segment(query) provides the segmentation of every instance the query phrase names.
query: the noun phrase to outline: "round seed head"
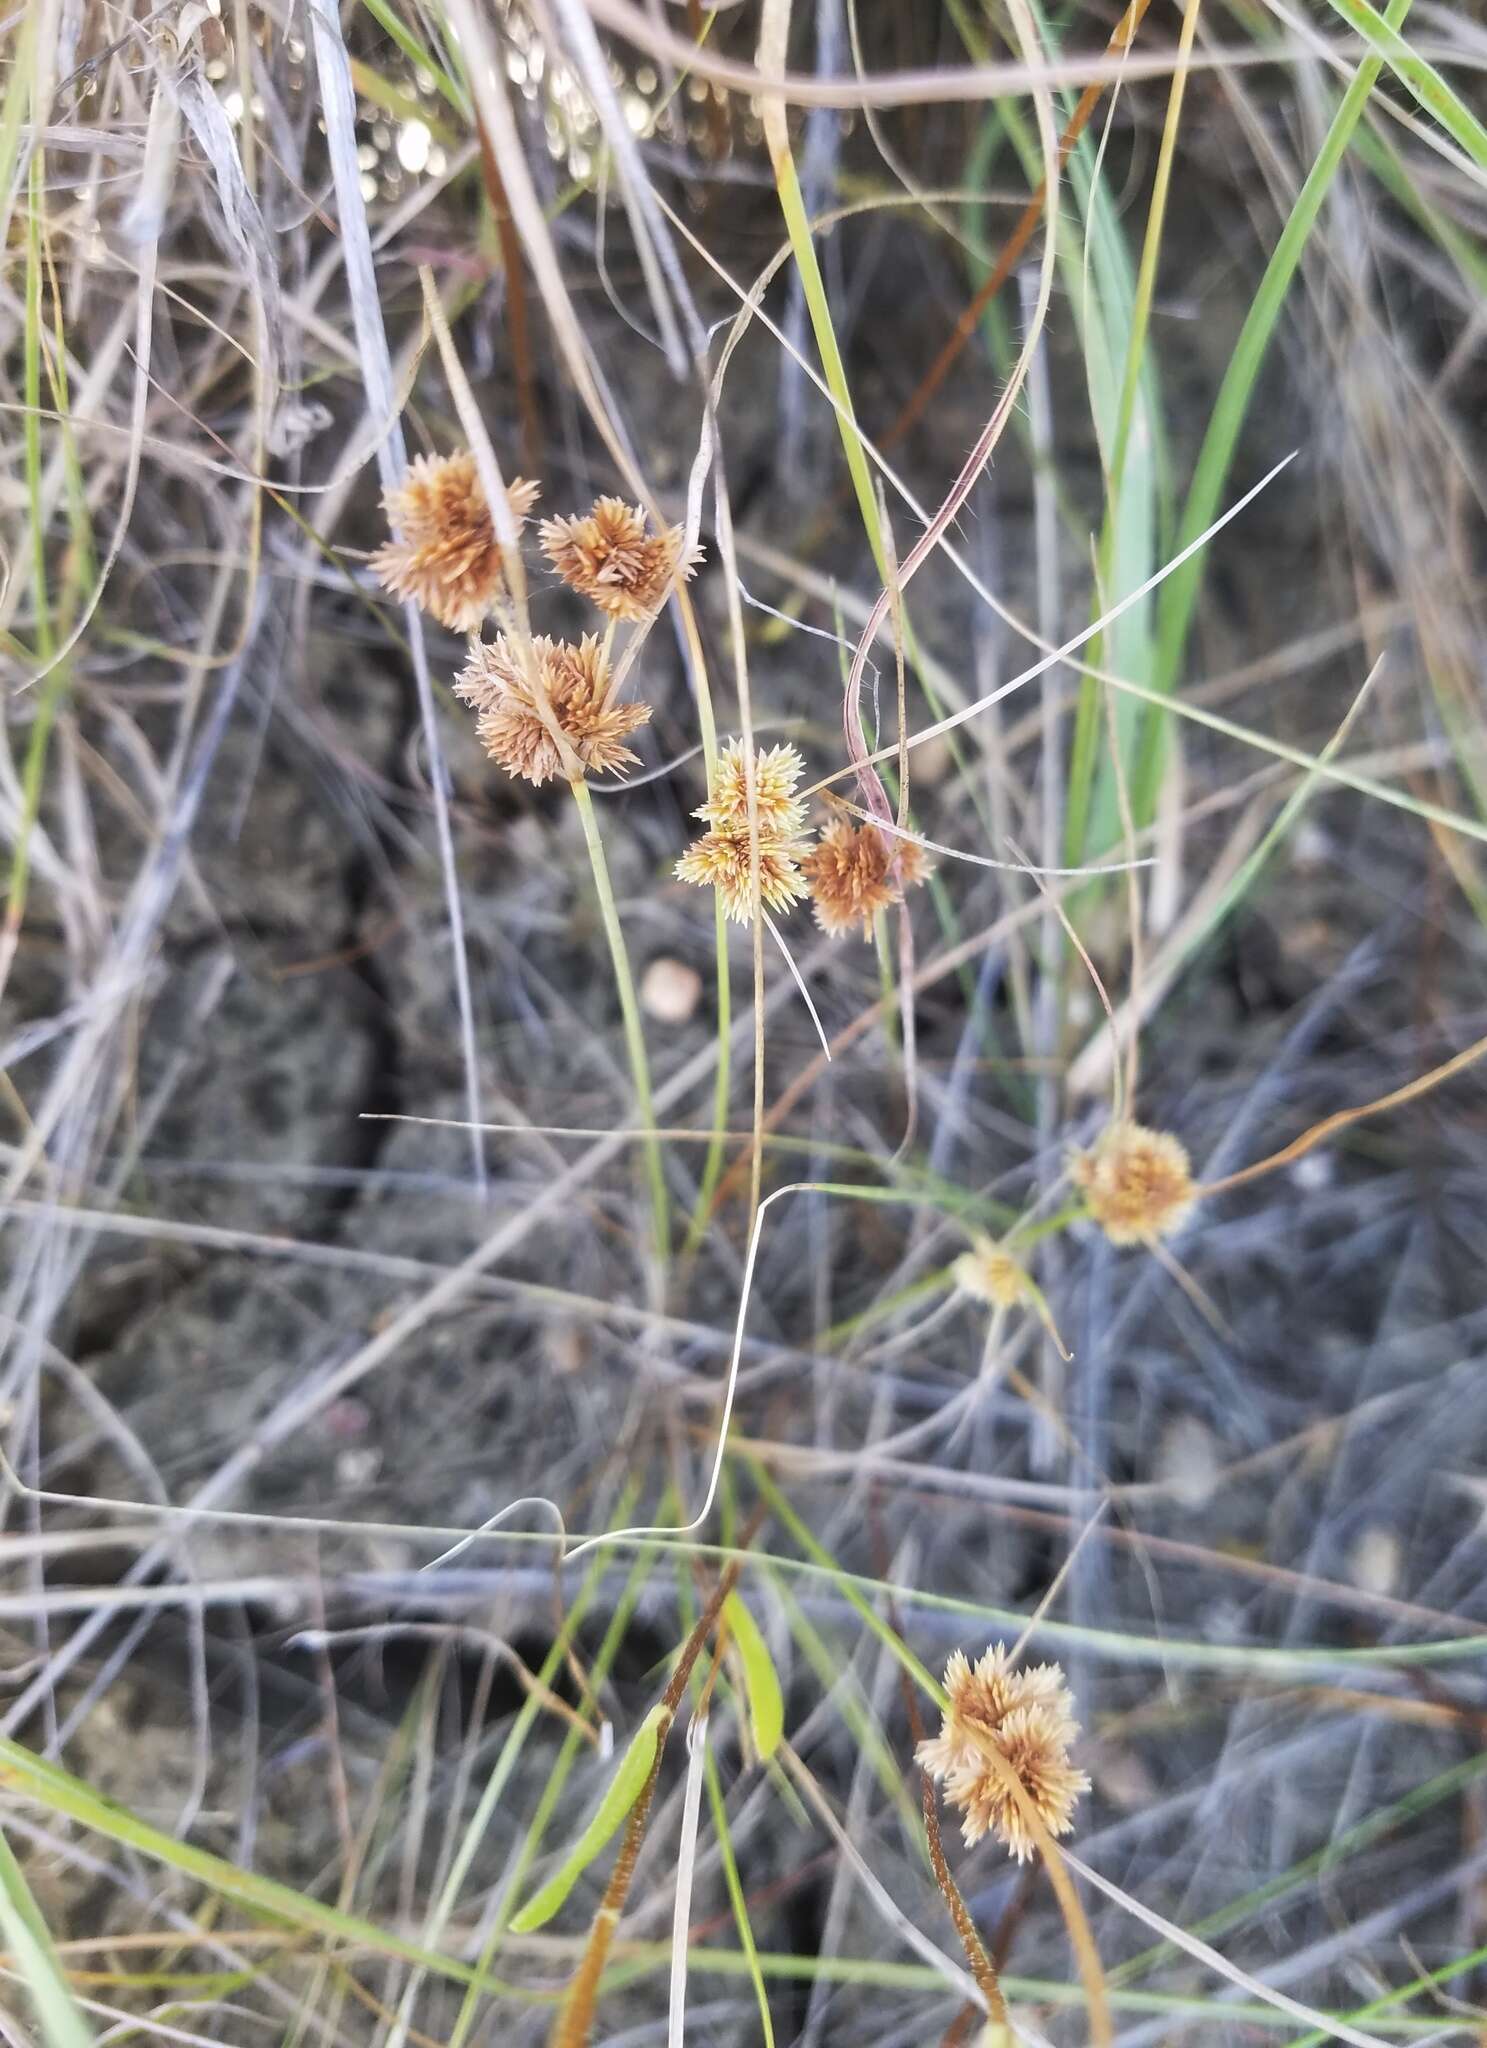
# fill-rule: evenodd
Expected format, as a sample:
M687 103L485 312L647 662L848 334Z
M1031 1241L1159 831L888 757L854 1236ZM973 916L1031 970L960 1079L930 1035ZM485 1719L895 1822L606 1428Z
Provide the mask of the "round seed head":
M1186 1150L1174 1136L1124 1120L1108 1126L1090 1152L1075 1155L1070 1162L1071 1177L1084 1194L1089 1213L1113 1244L1120 1246L1153 1242L1175 1232L1193 1211L1197 1195Z
M383 504L395 536L373 555L371 565L382 586L399 597L411 599L452 631L474 632L491 611L505 586L503 553L472 453L463 451L448 456L416 458L399 482L384 493ZM514 524L519 529L540 493L537 484L517 478L505 492Z
M750 838L748 831L712 828L692 844L673 870L678 880L718 889L728 918L743 925L752 921ZM808 893L798 862L806 847L804 841L760 833L758 845L759 899L766 910L782 912Z
M988 1238L979 1238L973 1247L954 1262L953 1272L956 1283L967 1293L991 1307L1010 1308L1026 1298L1029 1279L1024 1269L1012 1253Z
M536 692L542 690L565 739L587 773L599 775L627 770L638 758L623 743L630 733L650 719L652 707L642 702L619 704L608 701L609 673L598 636L585 636L578 645L539 636L531 640L525 665L514 645L504 636L472 648L470 661L455 681L456 694L478 711L476 731L489 756L509 774L538 785L568 770L539 710Z
M876 913L901 900L904 889L923 879L925 865L922 850L913 841L895 840L870 823L854 824L849 817L832 819L803 865L814 904L816 917L823 930L835 938L860 925L862 937L869 938Z
M961 1651L953 1654L943 1676L948 1702L939 1736L920 1743L917 1760L943 1786L946 1800L961 1810L963 1837L969 1847L991 1832L1020 1863L1030 1858L1037 1845L1002 1770L988 1758L991 1751L1009 1767L1049 1833L1057 1837L1072 1830L1074 1804L1089 1787L1088 1777L1069 1763L1069 1752L1079 1732L1063 1672L1057 1664L1015 1669L1002 1645L996 1645L973 1667Z
M565 583L611 617L624 620L646 619L659 609L677 578L689 579L701 558L701 549L683 553L684 530L678 525L658 534L648 534L645 512L614 497L602 497L582 516L547 519L540 528L540 547Z
M793 746L784 744L754 753L755 814L760 835L796 837L805 825L805 804L792 794L804 771L804 760ZM746 757L741 739L730 739L718 756L710 797L693 815L724 831L747 831L749 824Z

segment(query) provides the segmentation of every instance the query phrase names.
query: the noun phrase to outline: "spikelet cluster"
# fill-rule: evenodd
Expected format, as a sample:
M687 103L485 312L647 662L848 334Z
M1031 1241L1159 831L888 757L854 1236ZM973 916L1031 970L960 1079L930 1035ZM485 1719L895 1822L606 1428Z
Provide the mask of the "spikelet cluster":
M947 1801L962 1812L962 1836L969 1847L991 1832L1020 1864L1032 1857L1036 1844L1019 1805L988 1753L993 1750L1012 1769L1027 1798L1051 1836L1070 1833L1076 1802L1090 1788L1087 1776L1069 1763L1069 1753L1079 1732L1062 1669L1052 1664L1015 1670L1003 1645L990 1647L974 1667L959 1650L951 1656L943 1677L948 1702L939 1736L921 1742L915 1754L921 1766L942 1785Z
M957 1285L974 1298L992 1307L1007 1309L1026 1299L1029 1291L1028 1275L1019 1261L1006 1247L984 1237L978 1237L971 1248L955 1260L952 1271Z
M753 765L757 842L752 839L748 800L748 758L740 740L732 740L719 756L710 797L695 813L709 829L689 847L673 871L681 881L717 889L729 919L747 924L752 916L751 875L753 847L756 842L760 899L767 910L784 911L808 893L800 865L810 850L804 837L805 805L794 793L805 764L796 750L786 744L754 752Z
M539 635L519 646L502 633L491 644L473 636L466 665L454 680L454 693L476 713L476 731L489 756L509 774L538 786L559 775L623 773L638 759L624 741L652 715L645 702L618 703L605 640L585 635L577 645ZM505 591L507 565L471 451L463 450L444 457L419 456L382 500L394 535L372 558L372 569L386 589L416 601L446 626L476 636ZM546 523L542 539L567 550L575 588L592 584L596 603L613 617L644 617L681 565L679 531L647 538L642 513L603 498L584 519ZM519 529L539 496L538 485L517 478L505 492L513 524Z
M1069 1163L1070 1176L1082 1192L1090 1215L1114 1245L1150 1244L1175 1232L1192 1212L1198 1198L1186 1150L1176 1138L1126 1119L1108 1125L1090 1152L1074 1154Z
M869 938L878 912L902 900L904 890L924 879L925 861L922 849L913 841L893 838L871 823L856 824L848 817L835 818L800 864L809 887L818 923L829 936L837 937L860 925L862 937Z
M585 515L544 520L539 531L541 549L564 582L611 618L633 621L650 617L660 608L675 581L691 577L702 556L699 548L685 553L683 529L678 525L657 534L648 533L644 510L615 497L599 497Z
M556 724L586 773L599 775L628 770L638 758L623 742L652 715L649 704L611 702L609 669L598 636L584 636L578 645L536 635L525 651L528 659L502 634L494 642L473 644L468 664L454 680L455 694L477 712L476 733L489 755L506 773L539 785L568 771L538 706L537 691L543 692Z
M386 489L382 500L394 535L372 558L371 566L382 586L397 596L413 600L445 626L459 632L475 632L498 602L505 585L505 560L472 452L463 451L447 456L418 456L397 484ZM518 477L507 487L506 496L515 527L519 529L539 496L539 486Z

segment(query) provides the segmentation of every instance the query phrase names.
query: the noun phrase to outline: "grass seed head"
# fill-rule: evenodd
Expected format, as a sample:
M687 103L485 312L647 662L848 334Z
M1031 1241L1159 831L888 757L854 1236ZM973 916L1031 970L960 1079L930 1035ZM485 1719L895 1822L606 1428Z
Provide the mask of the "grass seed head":
M1018 1803L987 1753L992 1749L1010 1766L1048 1832L1056 1837L1071 1831L1076 1800L1090 1788L1087 1776L1069 1763L1069 1752L1079 1732L1063 1670L1054 1664L1014 1669L1003 1644L991 1647L974 1667L959 1650L951 1656L943 1677L948 1700L940 1734L919 1744L916 1760L943 1786L946 1799L961 1810L963 1839L969 1847L991 1832L1020 1864L1032 1857L1036 1844Z
M690 578L702 556L699 548L683 554L683 529L678 525L658 534L648 534L645 512L614 497L600 497L585 515L544 520L540 529L541 548L564 582L611 618L639 621L657 612L677 578Z
M876 913L902 900L903 889L924 879L925 865L921 847L903 839L894 844L878 827L868 823L854 824L850 818L838 817L829 824L803 865L819 924L831 937L840 936L859 924L864 938L870 937Z
M1090 1152L1074 1155L1070 1162L1071 1177L1083 1193L1090 1215L1114 1245L1148 1244L1174 1233L1193 1211L1197 1198L1187 1151L1174 1136L1124 1119L1108 1126Z
M382 501L395 536L373 555L371 565L382 586L399 597L412 599L444 625L458 632L475 632L493 608L504 587L504 558L472 453L463 451L447 456L419 456L397 484L387 488ZM505 492L514 524L519 529L540 494L538 484L517 478Z
M598 636L585 636L578 645L538 635L529 643L530 667L524 667L514 646L504 635L472 648L469 662L454 682L455 693L478 712L476 732L490 757L509 774L538 785L567 771L539 711L533 685L544 690L559 728L588 774L622 772L636 763L637 756L623 744L628 735L651 718L651 706L642 702L620 704L609 701L610 674Z

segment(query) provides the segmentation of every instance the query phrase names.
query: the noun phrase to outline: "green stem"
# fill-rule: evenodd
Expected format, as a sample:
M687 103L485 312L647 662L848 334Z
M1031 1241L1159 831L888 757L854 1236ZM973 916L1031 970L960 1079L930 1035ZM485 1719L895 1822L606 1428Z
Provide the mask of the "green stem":
M684 1256L691 1257L702 1243L710 1224L713 1201L725 1161L731 1078L731 991L728 945L728 923L721 900L714 891L715 929L716 1049L712 1134L684 1244ZM692 634L697 687L697 710L709 792L713 791L718 753L716 723L705 657L688 613L689 630Z
M639 1121L648 1134L644 1142L657 1253L663 1265L668 1257L670 1240L669 1207L661 1149L655 1134L655 1118L644 1037L627 947L618 915L599 829L587 783L580 778L570 784L582 824L620 1001L626 1045L636 1097Z
M730 1046L731 1036L731 993L728 956L727 920L721 899L714 891L716 974L716 1034L717 1052L714 1083L713 1126L698 1192L684 1243L684 1255L689 1256L697 1250L709 1227L713 1201L725 1161L731 1078Z

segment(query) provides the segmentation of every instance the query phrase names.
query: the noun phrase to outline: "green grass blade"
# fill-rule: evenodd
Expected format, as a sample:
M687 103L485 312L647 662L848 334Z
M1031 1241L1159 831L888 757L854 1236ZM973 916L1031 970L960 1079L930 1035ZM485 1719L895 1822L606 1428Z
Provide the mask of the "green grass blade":
M1396 10L1381 16L1368 0L1328 0L1334 11L1365 39L1422 107L1469 155L1478 168L1487 170L1487 127L1473 115L1441 74L1415 53L1406 39L1398 33Z
M1176 539L1178 550L1203 533L1216 514L1257 378L1286 296L1326 196L1360 120L1383 65L1382 55L1365 56L1339 105L1271 257L1227 367L1203 441ZM1159 597L1155 681L1159 695L1171 695L1179 678L1205 564L1201 553L1178 569L1162 587ZM1132 806L1137 816L1151 813L1161 769L1161 747L1156 742L1141 748L1139 773L1132 786ZM1386 23L1395 28L1406 16L1412 0L1391 0ZM1149 707L1145 721L1148 734L1161 713Z
M47 2048L88 2048L95 2038L77 2006L42 1917L4 1833L0 1829L0 1936L29 1992Z
M615 978L639 1119L647 1134L644 1147L657 1257L664 1267L670 1249L670 1213L663 1158L655 1132L655 1118L644 1032L628 951L611 884L601 835L587 783L581 779L569 784L579 812Z
M723 1615L742 1662L751 1723L759 1757L766 1760L774 1754L784 1731L784 1703L777 1672L765 1638L744 1600L734 1591L724 1603Z
M654 1765L657 1749L672 1718L671 1711L659 1704L649 1711L627 1748L583 1834L558 1869L510 1922L513 1934L529 1933L545 1925L559 1910L579 1878L602 1851L638 1800Z
M332 1941L418 1965L434 1974L466 1984L480 1984L480 1973L448 1956L435 1953L368 1920L298 1892L290 1886L243 1869L221 1857L169 1836L57 1765L44 1760L11 1739L0 1736L0 1787L9 1787L49 1811L65 1817L269 1921L326 1937ZM487 1978L481 1988L506 1996L521 1995L512 1987Z

